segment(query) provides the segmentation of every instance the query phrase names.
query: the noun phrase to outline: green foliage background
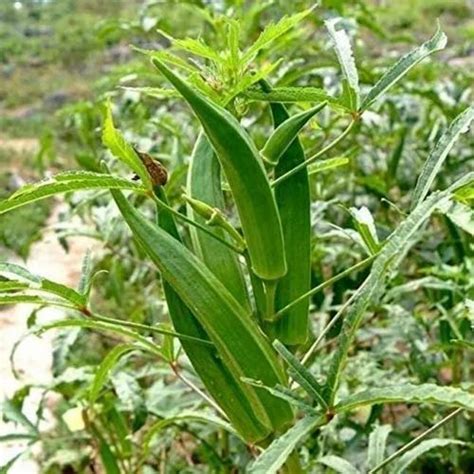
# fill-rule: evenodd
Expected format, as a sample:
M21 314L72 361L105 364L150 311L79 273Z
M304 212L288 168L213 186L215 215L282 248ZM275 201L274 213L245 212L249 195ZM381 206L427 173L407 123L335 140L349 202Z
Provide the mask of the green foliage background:
M114 172L130 178L131 172L105 152L100 137L103 101L111 98L120 128L129 142L160 159L169 170L168 195L175 209L186 212L181 193L198 127L185 106L162 90L167 85L142 55L128 48L168 49L173 38L200 38L218 52L224 50L229 25L221 14L240 21L242 49L250 47L267 24L312 6L312 2L174 1L150 2L69 0L58 2L22 2L21 10L8 1L0 4L0 198L7 197L17 177L30 181L66 168L100 171L100 161L105 159ZM261 148L269 134L270 120L264 105L229 93L256 72L267 70L273 85L310 85L336 96L341 90L341 72L323 21L340 15L351 38L361 83L366 89L401 55L432 36L438 17L449 38L448 48L419 65L370 111L349 137L331 152L331 158L347 158L347 165L314 174L311 180L313 234L311 268L312 286L316 286L368 256L349 208L367 206L374 217L378 236L382 241L398 224L409 206L409 197L422 166L443 130L473 99L474 12L468 1L417 0L392 2L325 0L314 12L254 58L247 70L219 69L190 52L189 44L177 43L173 50L182 60L192 58L203 74L190 77L215 100L229 105ZM42 436L41 472L91 472L93 463L104 463L107 472L244 472L257 452L220 425L210 407L179 376L183 373L195 386L201 383L175 341L144 330L144 336L158 338L177 366L131 350L119 359L101 389L93 420L84 431L72 432L62 417L70 408L85 407L96 367L117 343L117 339L94 330L65 328L57 336L52 390L61 396L53 411L58 425ZM434 383L472 390L472 367L474 276L472 217L463 219L463 228L440 213L420 231L413 250L398 268L352 348L341 393L350 394L381 384ZM160 280L122 223L107 194L92 192L65 197L68 210L65 220L79 215L81 224L57 233L63 245L83 232L96 237L104 246L91 260L94 272L104 270L94 281L91 299L95 312L146 326L169 323ZM329 455L340 456L365 472L370 437L379 430L390 429L386 453L391 453L448 413L435 405L379 404L339 416L297 446L307 472L331 472ZM414 462L407 472L472 472L472 415L464 415L444 426L438 436L460 440L467 444L430 450ZM0 249L27 257L30 244L39 236L53 203L45 200L0 218ZM311 299L311 343L368 273L364 269L340 280ZM451 152L436 182L441 189L474 169L472 133L463 136ZM299 138L312 155L321 144L343 132L344 122L340 116L327 113L306 128ZM321 350L310 359L310 372L320 380L341 327L337 323L326 336ZM30 388L27 384L4 408L3 417L17 419ZM37 138L39 145L33 152L19 152L7 145L17 139ZM139 195L134 202L150 215L153 209ZM227 196L227 216L235 223L235 213ZM146 438L152 426L157 436ZM189 242L192 236L183 228L184 236ZM292 114L302 110L291 104ZM34 315L32 325L41 319Z

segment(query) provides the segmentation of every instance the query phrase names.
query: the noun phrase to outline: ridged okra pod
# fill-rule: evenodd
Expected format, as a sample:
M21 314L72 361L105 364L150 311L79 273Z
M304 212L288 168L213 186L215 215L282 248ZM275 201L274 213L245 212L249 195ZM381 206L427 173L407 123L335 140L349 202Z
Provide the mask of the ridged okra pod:
M228 416L232 424L243 437L250 441L256 441L264 438L270 434L271 427L261 422L253 411L251 401L242 389L241 385L227 368L218 354L215 348L192 342L183 339L181 343L190 361L209 393ZM163 287L170 317L177 332L202 339L208 339L207 333L196 318L173 288L164 279ZM158 212L158 225L179 242L182 242L172 214L162 207ZM155 193L160 200L167 203L166 193L162 187L155 187Z
M260 380L266 385L273 386L278 383L286 383L283 370L275 352L249 313L243 308L210 270L189 250L163 229L151 223L140 213L131 206L122 193L113 191L113 196L124 218L136 239L160 271L163 279L176 293L202 326L209 338L214 344L219 358L232 375L232 383L236 382L249 402L252 412L252 416L258 419L262 426L269 426L272 431L281 431L293 420L293 412L288 403L271 395L265 390L256 389L240 380L244 377ZM250 440L258 441L258 433L241 433Z
M237 207L253 270L258 277L265 280L276 280L287 273L281 224L276 204L266 173L260 160L258 151L249 136L236 119L224 108L214 103L197 91L160 61L154 58L153 63L185 99L201 122L205 133L215 151L231 189Z
M275 306L276 312L310 289L311 254L310 190L307 169L303 168L300 172L278 185L275 190L275 196L281 218L288 269L288 273L277 283ZM308 336L308 322L309 298L306 298L282 315L280 319L275 322L275 326L272 332L280 341L287 345L296 345L304 343ZM281 156L275 169L275 179L305 161L305 154L297 136ZM275 128L288 120L289 115L284 105L277 103L270 103ZM268 84L263 86L269 89Z
M246 309L251 309L247 290L238 257L235 252L204 233L195 228L190 229L193 244L193 248L195 252L241 304ZM187 190L189 196L221 210L224 208L224 199L221 186L221 168L216 156L205 135L201 133L198 137L192 154L190 166L188 173ZM198 222L204 223L205 219L194 212L188 205L188 213ZM218 234L224 239L228 239L225 232L218 227L214 227L214 232Z

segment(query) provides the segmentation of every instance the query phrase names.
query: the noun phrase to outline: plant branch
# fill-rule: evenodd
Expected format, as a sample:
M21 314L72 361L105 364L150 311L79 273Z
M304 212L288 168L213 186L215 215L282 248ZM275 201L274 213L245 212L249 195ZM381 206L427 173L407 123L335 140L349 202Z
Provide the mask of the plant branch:
M368 472L368 474L372 474L380 470L388 464L412 448L420 442L429 435L435 431L455 417L465 409L463 408L458 408L445 417L437 423L427 430L405 445Z
M302 301L311 296L319 292L333 284L351 273L366 267L369 264L376 258L377 254L375 254L350 267L336 275L325 281L319 285L311 289L307 292L298 297L294 300L284 307L277 311L275 316L277 319L280 317L290 309Z
M276 179L271 183L271 187L275 187L283 182L322 156L332 149L348 135L357 121L354 117L349 124L343 132L335 139L315 154L307 159L302 163L301 163Z
M200 224L181 213L177 211L170 206L165 203L153 194L152 196L158 206L165 209L174 215L178 218L202 231L229 248L238 254L242 254L243 251L229 242L217 235L206 227Z

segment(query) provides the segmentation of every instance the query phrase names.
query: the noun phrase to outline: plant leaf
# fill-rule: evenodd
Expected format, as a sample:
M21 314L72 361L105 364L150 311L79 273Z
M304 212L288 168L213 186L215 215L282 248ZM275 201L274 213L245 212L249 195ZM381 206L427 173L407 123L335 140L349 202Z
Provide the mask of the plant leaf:
M434 438L427 440L423 441L414 448L402 455L398 460L391 470L391 474L400 474L406 471L407 467L412 463L418 458L428 451L435 448L440 447L444 447L448 445L453 444L463 445L464 443L458 440L452 439L446 439Z
M110 351L108 353L100 364L96 371L94 378L89 390L89 403L92 404L96 401L102 388L105 384L111 370L124 355L134 350L138 349L140 348L133 344L121 344L116 346Z
M138 175L145 186L149 189L151 189L153 185L149 174L144 163L142 161L131 145L127 142L119 131L114 126L110 102L107 102L104 122L102 132L102 139L103 143L112 153L114 155Z
M335 158L324 159L326 160L317 161L308 167L308 172L309 176L316 174L349 164L350 160L346 157L333 157Z
M373 102L377 99L392 86L408 73L408 71L425 58L433 53L444 49L447 43L447 38L438 25L438 29L432 38L398 60L379 80L371 89L362 102L360 110L362 112L368 109Z
M198 56L208 59L217 63L222 63L223 59L220 54L207 44L206 44L202 38L196 39L191 38L179 39L171 38L173 46L178 49L183 50Z
M382 403L396 403L400 402L413 403L427 403L438 404L446 406L467 408L474 411L474 396L468 392L458 388L442 386L427 383L419 385L410 384L396 385L385 387L371 388L350 396L340 401L335 408L337 412L341 412L353 409L360 406L377 404Z
M32 328L34 333L41 333L55 328L74 327L87 328L102 331L117 333L130 338L140 344L140 347L146 349L155 355L161 358L163 357L159 346L154 343L149 339L130 329L115 324L107 323L100 321L96 321L88 319L64 319Z
M0 274L11 274L26 280L29 283L28 288L32 290L43 291L60 297L79 307L83 306L86 301L83 295L68 287L37 275L34 275L24 268L16 264L4 262L0 262Z
M337 98L330 96L327 92L322 89L310 86L304 86L300 87L275 87L268 91L264 91L259 87L251 87L243 92L244 97L250 100L257 101L265 101L279 103L316 102L322 102L327 101L330 106L342 107Z
M48 306L52 306L65 308L72 309L76 309L76 307L70 304L64 302L58 299L49 299L41 297L36 295L20 294L4 294L0 296L0 305L7 305L23 303L30 304Z
M37 427L24 415L19 407L9 399L5 399L0 405L1 413L2 417L9 421L20 425L25 428L28 434L36 437L40 436Z
M349 36L343 29L337 29L336 25L341 22L341 18L336 18L325 21L325 24L332 39L338 60L348 85L352 92L351 94L351 99L349 104L351 109L355 111L358 110L360 98L359 79Z
M238 435L231 425L220 418L210 413L206 413L202 411L185 411L178 414L167 417L164 419L157 421L149 427L145 434L141 443L143 447L142 455L144 459L149 453L151 447L151 443L154 437L167 428L181 422L185 423L190 422L195 422L214 425L216 427L224 430L233 435L239 436Z
M383 461L386 447L387 438L392 429L391 425L378 425L374 429L369 436L368 452L367 461L367 466L369 469L373 468L379 464Z
M464 231L474 237L474 210L470 207L454 200L444 201L439 207L438 210L444 214L456 225Z
M122 87L121 89L139 93L152 98L161 100L171 98L176 99L180 99L181 95L174 89L169 88L149 87Z
M373 217L370 211L367 207L363 206L359 208L350 207L349 211L352 216L355 223L355 226L370 256L377 254L380 249L380 245Z
M282 435L275 439L265 451L251 464L247 470L248 474L275 474L278 470L286 461L297 445L301 441L322 423L322 418L311 416L306 416L299 421Z
M310 8L294 15L282 17L278 22L268 24L260 34L256 41L242 54L241 62L244 64L251 62L262 49L267 48L276 40L285 34L303 19L312 12L314 8Z
M274 387L270 387L265 385L260 381L255 380L247 378L241 378L244 382L259 388L266 390L273 395L282 399L286 401L295 407L300 409L306 414L311 415L316 415L316 410L296 394L296 392L288 388L282 386L278 384Z
M438 141L424 164L413 193L412 202L412 208L419 204L427 195L437 175L450 151L460 134L467 132L470 124L474 118L474 106L471 106L458 115Z
M328 372L327 385L329 403L334 402L335 392L338 386L340 374L352 341L368 306L379 293L385 282L385 278L390 268L390 263L397 257L404 256L412 241L412 237L440 204L444 201L450 199L453 193L473 179L474 173L468 173L443 191L438 191L429 196L426 200L420 203L386 240L384 246L372 266L370 274L359 288L354 296L354 303L350 308L344 320L338 340L338 345L331 362Z
M331 455L327 455L317 460L318 462L327 466L337 472L341 474L361 474L359 470L357 470L354 466L344 459L338 456Z
M290 372L295 381L307 392L310 397L320 404L323 409L327 409L328 405L323 395L323 388L315 378L303 364L282 344L276 339L273 344L273 345L278 352L290 367Z
M77 172L69 172L61 173L45 180L26 186L20 189L8 198L0 201L0 215L13 209L59 194L82 190L105 189L128 189L142 194L146 193L146 189L142 186L127 179L116 177L106 174L83 171Z

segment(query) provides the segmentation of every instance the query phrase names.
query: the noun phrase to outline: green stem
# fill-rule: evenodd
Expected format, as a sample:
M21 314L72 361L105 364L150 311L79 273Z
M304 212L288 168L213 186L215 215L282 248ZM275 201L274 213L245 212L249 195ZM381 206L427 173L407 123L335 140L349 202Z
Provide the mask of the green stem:
M272 188L277 186L310 164L315 161L337 145L341 141L349 134L357 120L353 118L345 130L339 136L318 152L314 155L307 159L302 163L293 168L273 181L271 184Z
M151 326L124 320L123 320L102 316L91 312L90 316L92 319L103 322L136 329L141 329L146 331L153 332L164 335L167 335L181 339L209 346L214 346L214 344L210 341L187 335L175 332L175 331L165 329L155 326ZM83 311L79 310L83 315Z
M369 264L376 258L377 254L375 254L361 261L338 274L332 277L319 285L311 289L307 292L303 294L278 311L275 316L276 320L293 307L302 301L309 297L310 297L328 287L332 285L336 282L345 277L351 273L359 270L366 267Z
M277 280L271 280L269 281L264 281L263 283L265 290L265 320L270 321L275 321L276 317L275 310L275 297L277 285Z
M261 322L264 318L266 305L265 302L265 293L262 281L253 273L250 258L247 250L243 254L245 259L249 274L252 287L256 310L258 318L257 319Z
M371 470L367 474L372 474L380 470L395 459L411 449L429 435L435 431L448 422L456 416L463 411L463 408L458 408L452 412L430 428L402 447Z
M242 249L238 248L226 240L217 235L204 226L177 211L170 206L169 206L161 200L153 193L153 198L158 206L162 208L167 210L178 218L204 232L210 236L240 255L242 253Z

